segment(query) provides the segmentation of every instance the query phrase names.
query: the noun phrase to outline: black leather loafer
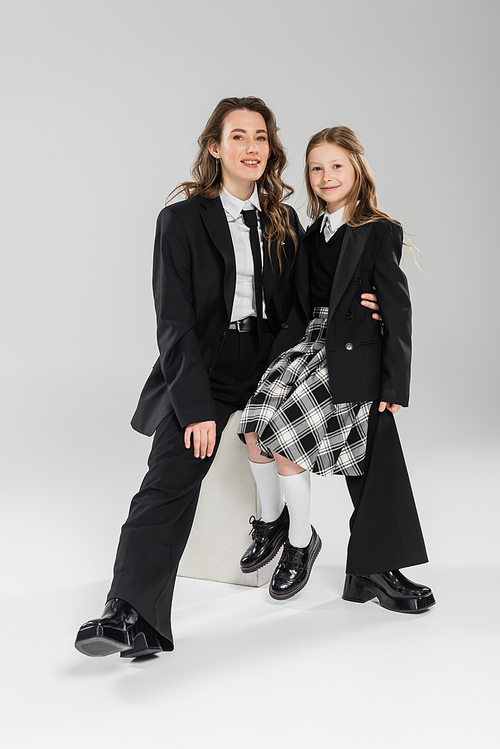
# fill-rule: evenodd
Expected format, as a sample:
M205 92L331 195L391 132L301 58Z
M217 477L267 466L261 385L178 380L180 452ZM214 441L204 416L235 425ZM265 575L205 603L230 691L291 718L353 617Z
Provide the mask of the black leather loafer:
M276 555L279 549L285 541L288 535L289 523L289 516L287 507L285 506L279 518L273 522L267 523L252 516L249 521L252 526L251 534L253 542L243 555L240 561L240 567L242 572L247 573L253 572L261 568L270 562Z
M309 578L312 567L322 546L321 540L315 529L311 525L312 535L309 544L303 548L294 547L286 540L281 558L276 568L270 583L269 590L270 596L274 599L281 600L290 598L304 588Z
M86 622L78 631L75 643L76 649L83 654L93 657L100 657L120 652L120 654L131 658L160 652L162 648L154 629L143 620L135 609L129 603L117 598L108 601L100 618Z
M406 613L414 613L423 611L435 604L435 598L430 588L411 581L398 570L368 575L346 575L346 579L342 598L347 601L363 603L377 597L380 605L388 610Z

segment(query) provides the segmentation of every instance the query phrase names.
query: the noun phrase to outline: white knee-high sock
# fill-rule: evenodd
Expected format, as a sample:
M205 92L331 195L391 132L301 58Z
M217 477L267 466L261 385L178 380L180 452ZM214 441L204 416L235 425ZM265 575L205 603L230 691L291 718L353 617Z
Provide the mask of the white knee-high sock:
M261 506L262 518L263 522L273 522L279 517L284 507L284 503L275 462L257 463L249 461L250 467L252 471L257 487L258 494Z
M283 495L288 508L290 518L289 541L291 545L301 548L307 546L311 538L310 509L310 475L308 471L292 476L285 476L279 475L279 480Z

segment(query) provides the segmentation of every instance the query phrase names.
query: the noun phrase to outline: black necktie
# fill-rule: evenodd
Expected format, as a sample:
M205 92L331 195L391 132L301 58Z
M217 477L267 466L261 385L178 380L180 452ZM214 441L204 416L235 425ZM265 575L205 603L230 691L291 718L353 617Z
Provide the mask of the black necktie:
M260 240L259 240L257 224L257 214L255 209L241 211L245 223L250 229L250 241L254 265L255 281L255 298L259 343L262 339L262 266Z

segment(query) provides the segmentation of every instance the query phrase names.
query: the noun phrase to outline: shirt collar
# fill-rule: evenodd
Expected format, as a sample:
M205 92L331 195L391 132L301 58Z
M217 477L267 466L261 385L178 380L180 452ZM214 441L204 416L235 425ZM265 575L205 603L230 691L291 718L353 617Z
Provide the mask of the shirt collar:
M247 201L243 201L237 198L230 193L223 187L219 197L226 212L233 220L238 218L242 210L254 209L261 210L260 201L259 201L257 184L255 182L253 193Z
M329 224L329 228L332 236L345 222L344 215L344 207L343 207L332 213L324 212L321 228L322 233L328 223Z

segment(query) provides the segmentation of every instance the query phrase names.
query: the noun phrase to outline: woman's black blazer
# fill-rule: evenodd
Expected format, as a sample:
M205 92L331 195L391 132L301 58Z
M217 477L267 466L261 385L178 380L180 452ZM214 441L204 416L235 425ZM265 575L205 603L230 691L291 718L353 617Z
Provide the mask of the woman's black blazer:
M165 208L160 213L157 221L153 261L153 289L156 313L159 356L143 389L131 423L134 429L148 435L153 434L161 420L173 410L183 428L191 423L215 419L215 411L210 386L210 374L215 365L229 326L235 289L236 271L233 247L229 227L221 201L195 196ZM276 335L289 314L295 294L292 277L295 249L291 235L283 245L283 265L281 274L276 262L272 268L265 242L263 277L264 300L271 331ZM303 231L295 211L287 206L291 225L300 240ZM262 215L265 230L266 218Z
M355 228L347 226L330 296L326 344L328 369L333 398L335 403L377 400L407 406L409 399L411 348L411 307L407 279L399 265L401 259L403 234L400 226L387 220L380 220ZM312 315L309 294L309 254L311 250L311 234L319 230L321 218L304 233L296 260L295 282L301 309L294 309L289 328L280 333L276 342L277 348L282 350L294 344L290 334L301 314L309 319ZM360 303L360 294L373 291L374 285L384 322L383 330Z

